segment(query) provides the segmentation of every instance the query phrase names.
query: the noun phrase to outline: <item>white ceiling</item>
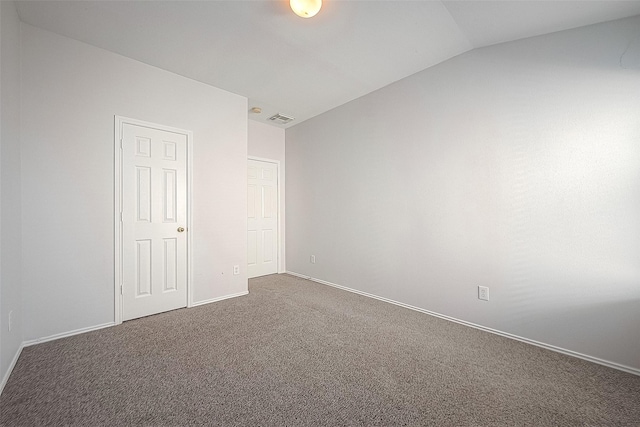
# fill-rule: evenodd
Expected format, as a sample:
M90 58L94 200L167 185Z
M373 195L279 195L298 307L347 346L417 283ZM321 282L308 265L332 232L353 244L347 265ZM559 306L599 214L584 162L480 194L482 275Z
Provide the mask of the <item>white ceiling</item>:
M249 114L250 119L265 121L277 111L297 119L282 128L291 126L471 49L630 16L640 15L640 1L589 0L539 1L518 0L502 1L365 1L325 0L321 12L312 19L299 18L290 11L287 0L269 1L21 1L17 4L19 16L25 22L123 55L249 98L249 107L258 106L264 110L261 115Z

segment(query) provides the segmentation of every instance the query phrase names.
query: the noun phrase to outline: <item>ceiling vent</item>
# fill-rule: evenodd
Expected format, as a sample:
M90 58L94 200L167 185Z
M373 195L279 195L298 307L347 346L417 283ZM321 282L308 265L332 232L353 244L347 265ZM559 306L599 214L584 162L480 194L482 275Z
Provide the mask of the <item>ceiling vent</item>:
M267 119L269 120L278 123L282 124L286 124L294 120L294 118L289 116L284 115L280 113L278 113Z

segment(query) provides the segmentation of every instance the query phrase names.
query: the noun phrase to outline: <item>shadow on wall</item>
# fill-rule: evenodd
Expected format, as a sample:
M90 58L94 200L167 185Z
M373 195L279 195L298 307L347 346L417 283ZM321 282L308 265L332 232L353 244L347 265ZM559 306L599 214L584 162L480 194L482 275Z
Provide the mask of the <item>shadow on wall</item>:
M490 46L474 51L482 56L496 54L499 62L503 57L504 52L509 52L508 57L512 59L525 57L533 63L538 65L555 67L564 65L585 70L640 69L640 32L637 28L637 16L616 21L618 29L614 34L607 24L598 24L579 28L565 32L560 38L555 33L505 43L498 49L494 49ZM540 40L554 40L540 50ZM615 47L602 48L605 44L615 39Z
M622 55L620 59L620 64L621 68L628 69L640 69L640 34L631 41Z
M640 370L640 298L627 300L609 301L598 304L592 304L572 307L568 306L555 308L542 315L538 315L529 322L524 318L522 327L526 335L534 339L536 335L544 336L546 343L560 347L573 349L578 352L607 360L615 360L619 363ZM572 332L568 339L568 331Z

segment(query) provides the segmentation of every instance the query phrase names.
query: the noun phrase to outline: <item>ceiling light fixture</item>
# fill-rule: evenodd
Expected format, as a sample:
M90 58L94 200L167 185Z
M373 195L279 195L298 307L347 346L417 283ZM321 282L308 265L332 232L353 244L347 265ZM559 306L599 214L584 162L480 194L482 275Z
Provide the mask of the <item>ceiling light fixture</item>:
M322 0L290 0L290 4L291 8L295 14L303 18L310 18L314 16L318 13L322 6Z

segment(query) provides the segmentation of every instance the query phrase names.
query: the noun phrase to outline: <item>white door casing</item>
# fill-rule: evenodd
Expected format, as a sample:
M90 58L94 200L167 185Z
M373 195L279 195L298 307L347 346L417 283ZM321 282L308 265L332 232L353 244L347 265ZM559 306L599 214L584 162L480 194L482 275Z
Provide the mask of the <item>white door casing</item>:
M247 220L248 278L277 273L278 269L278 164L262 160L248 159L248 182L247 199L248 203Z
M116 276L116 281L120 278L120 308L116 294L116 323L187 306L189 301L189 211L188 196L189 192L188 165L189 143L192 137L189 132L127 119L119 119L120 155L121 202L119 256L116 263L120 271Z

